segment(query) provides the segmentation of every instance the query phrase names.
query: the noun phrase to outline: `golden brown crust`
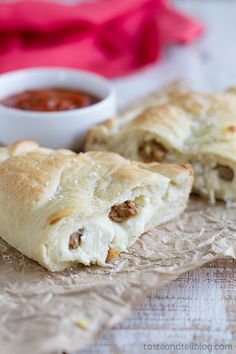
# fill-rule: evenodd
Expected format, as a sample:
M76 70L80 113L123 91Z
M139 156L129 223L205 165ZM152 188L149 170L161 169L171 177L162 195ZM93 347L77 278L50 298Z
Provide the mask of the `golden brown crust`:
M8 146L9 155L12 156L27 152L32 151L39 148L39 144L36 142L32 140L27 140L23 141L17 141L13 144Z

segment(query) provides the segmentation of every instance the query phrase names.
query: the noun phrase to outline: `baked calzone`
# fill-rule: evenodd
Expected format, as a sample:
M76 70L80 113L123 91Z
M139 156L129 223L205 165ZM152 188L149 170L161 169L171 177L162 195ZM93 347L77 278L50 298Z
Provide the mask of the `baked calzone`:
M173 94L159 100L153 99L149 108L141 110L139 105L138 111L130 112L122 117L109 120L98 126L91 129L87 135L86 150L107 150L116 152L130 159L146 162L160 162L191 163L195 171L194 186L194 191L208 198L214 203L216 197L229 203L236 202L236 93L232 90L224 93L214 94L186 93Z
M120 252L127 250L144 231L174 218L183 211L187 203L193 180L191 167L187 165L167 165L156 163L149 164L129 161L117 154L106 152L93 152L76 154L68 150L53 150L39 147L37 143L25 141L0 149L0 235L4 240L29 257L33 259L52 271L60 271L78 262L86 265L93 264L103 265Z

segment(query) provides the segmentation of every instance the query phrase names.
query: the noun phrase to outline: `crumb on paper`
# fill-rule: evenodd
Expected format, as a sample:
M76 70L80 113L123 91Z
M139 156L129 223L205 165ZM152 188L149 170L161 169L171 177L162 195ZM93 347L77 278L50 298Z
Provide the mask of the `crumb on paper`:
M75 325L84 330L86 330L90 327L90 323L88 319L84 318L80 318L82 319L79 319L75 321Z

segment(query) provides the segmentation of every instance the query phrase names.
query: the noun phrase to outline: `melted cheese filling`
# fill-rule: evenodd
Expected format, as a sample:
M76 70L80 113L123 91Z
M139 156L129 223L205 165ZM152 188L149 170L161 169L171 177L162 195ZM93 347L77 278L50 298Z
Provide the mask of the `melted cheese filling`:
M221 178L219 173L217 169L217 162L211 161L210 159L202 162L198 161L189 161L190 158L187 152L191 152L192 159L196 159L198 154L198 146L192 143L188 151L188 144L181 153L168 147L159 139L155 141L157 141L159 143L163 143L163 145L167 150L165 158L162 162L167 163L185 163L189 162L191 164L194 170L194 179L193 190L203 196L209 198L211 204L215 204L215 199L221 199L225 201L228 206L235 206L232 203L236 202L236 171L232 166L228 166L234 173L234 178L230 181ZM214 132L214 130L211 131L211 135L209 132L204 135L199 127L198 135L203 137L202 142L205 142L205 137L209 140ZM140 155L137 159L141 160Z
M89 218L81 225L78 220L70 219L72 220L65 219L62 223L58 223L57 230L54 229L52 242L48 246L48 253L50 253L50 258L54 260L56 263L77 261L87 265L94 264L105 265L108 251L111 248L117 249L124 252L128 247L134 243L138 236L143 233L147 224L156 211L156 202L149 197L145 197L141 195L135 197L134 200L139 212L136 216L132 217L125 221L117 223L109 219L109 210L106 215L102 215ZM75 249L70 250L68 246L71 234L82 228L85 229L81 238L81 246ZM162 206L161 198L159 205ZM59 233L62 237L58 236Z
M204 196L209 196L211 204L215 204L215 199L218 198L225 200L228 203L236 201L235 197L236 193L236 184L235 178L231 181L227 181L221 178L220 177L217 168L217 164L214 162L207 162L203 163L197 162L192 162L192 166L195 172L194 185L193 189L199 192ZM234 171L234 172L236 176L236 171Z
M55 227L49 238L50 242L47 244L46 249L47 256L56 263L61 265L62 269L76 261L87 265L91 264L106 265L106 260L109 249L117 249L120 251L126 251L147 228L147 224L151 226L152 222L155 226L168 221L179 214L182 210L184 203L183 193L185 194L180 183L176 185L169 183L163 188L156 191L145 189L142 194L135 192L133 196L129 195L123 200L119 200L118 203L123 202L128 199L133 200L135 203L139 213L125 221L121 222L115 222L109 219L109 209L106 214L89 218L82 223L74 218L67 218L59 222ZM70 240L70 235L83 228L83 234L78 248L74 249L69 249L68 245Z

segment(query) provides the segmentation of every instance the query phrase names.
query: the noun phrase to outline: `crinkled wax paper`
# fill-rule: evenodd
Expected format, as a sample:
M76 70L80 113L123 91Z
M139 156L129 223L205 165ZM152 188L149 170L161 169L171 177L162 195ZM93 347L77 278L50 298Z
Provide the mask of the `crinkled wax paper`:
M143 302L145 298L151 291L176 278L182 273L220 257L236 257L236 208L226 208L224 203L218 202L215 206L211 206L208 202L197 197L192 197L186 212L176 220L161 226L143 235L130 250L128 253L124 253L108 268L78 266L61 273L51 273L35 262L22 255L0 239L0 281L1 285L0 302L0 352L10 354L43 354L68 352L81 349L91 344L107 330L129 315L134 308Z

